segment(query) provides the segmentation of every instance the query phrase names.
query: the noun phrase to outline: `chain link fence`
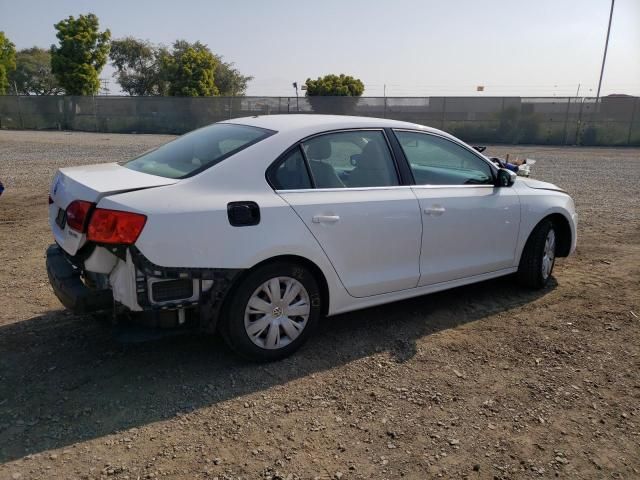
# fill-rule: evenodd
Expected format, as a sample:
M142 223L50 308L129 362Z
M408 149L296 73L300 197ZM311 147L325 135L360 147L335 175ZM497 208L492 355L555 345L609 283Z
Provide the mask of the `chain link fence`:
M356 115L389 118L432 126L449 132L468 142L504 143L513 144L523 143L561 145L640 145L640 97L618 96L602 97L598 103L595 98L558 97L540 98L512 97L212 97L39 96L0 96L0 128L19 129L51 129L117 133L165 133L180 134L204 125L227 119L256 115L310 113Z

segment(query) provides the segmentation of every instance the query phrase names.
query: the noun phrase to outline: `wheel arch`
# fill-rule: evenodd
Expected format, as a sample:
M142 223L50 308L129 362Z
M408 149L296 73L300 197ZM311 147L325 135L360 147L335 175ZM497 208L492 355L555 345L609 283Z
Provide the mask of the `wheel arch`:
M256 269L268 264L284 262L298 264L308 269L317 281L322 298L321 307L321 311L322 315L327 315L329 307L330 297L328 282L321 268L312 261L302 256L290 254L279 255L265 259L247 269L235 279L225 297L225 303L232 296L228 294L235 289L244 279L248 274Z
M572 239L572 235L573 235L570 223L566 216L561 213L555 212L547 215L537 222L529 232L525 244L527 244L533 233L540 224L546 221L551 221L557 234L557 242L556 257L567 257L571 251Z
M551 220L557 235L557 241L556 256L561 257L567 257L570 253L572 242L572 233L569 221L562 213L554 213L544 218L547 220Z

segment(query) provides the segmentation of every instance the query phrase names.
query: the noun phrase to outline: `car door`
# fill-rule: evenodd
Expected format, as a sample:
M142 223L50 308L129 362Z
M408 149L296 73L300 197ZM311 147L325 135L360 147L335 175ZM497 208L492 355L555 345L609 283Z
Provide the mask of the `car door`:
M442 136L421 132L396 130L395 134L406 157L416 183L413 189L419 201L423 223L420 286L455 280L509 268L514 265L520 218L520 202L515 189L495 186L494 171L488 161L465 146Z
M330 260L348 293L355 297L363 297L407 289L416 287L420 276L419 261L422 228L418 202L409 185L401 185L396 165L383 130L340 131L322 134L303 141L271 168L270 180L279 195L289 203L312 233Z

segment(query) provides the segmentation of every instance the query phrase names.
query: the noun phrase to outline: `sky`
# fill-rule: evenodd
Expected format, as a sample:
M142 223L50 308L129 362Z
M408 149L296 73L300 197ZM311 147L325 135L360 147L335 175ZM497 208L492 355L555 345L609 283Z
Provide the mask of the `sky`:
M579 96L595 96L606 35L611 0L314 0L208 0L128 0L91 1L85 0L0 0L0 28L19 49L34 46L47 47L56 42L54 23L69 16L92 12L99 17L101 28L109 28L113 38L132 36L168 46L177 39L206 43L213 52L235 63L241 72L254 76L247 95L294 95L292 83L330 73L346 73L360 78L365 84L365 96L513 95L518 96L575 96L579 92ZM640 0L616 0L602 90L602 95L617 93L640 95ZM100 77L111 78L111 94L120 90L112 77L113 69L106 66ZM478 85L485 86L484 92L475 91Z

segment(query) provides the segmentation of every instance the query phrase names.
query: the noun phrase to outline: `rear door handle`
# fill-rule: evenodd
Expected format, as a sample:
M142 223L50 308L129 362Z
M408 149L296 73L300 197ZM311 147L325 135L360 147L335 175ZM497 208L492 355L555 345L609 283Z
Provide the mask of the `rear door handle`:
M337 215L316 215L312 217L312 222L315 223L335 223L339 221L340 217Z
M439 216L443 214L446 210L444 207L436 206L431 206L433 207L428 207L423 210L425 214L435 216Z

